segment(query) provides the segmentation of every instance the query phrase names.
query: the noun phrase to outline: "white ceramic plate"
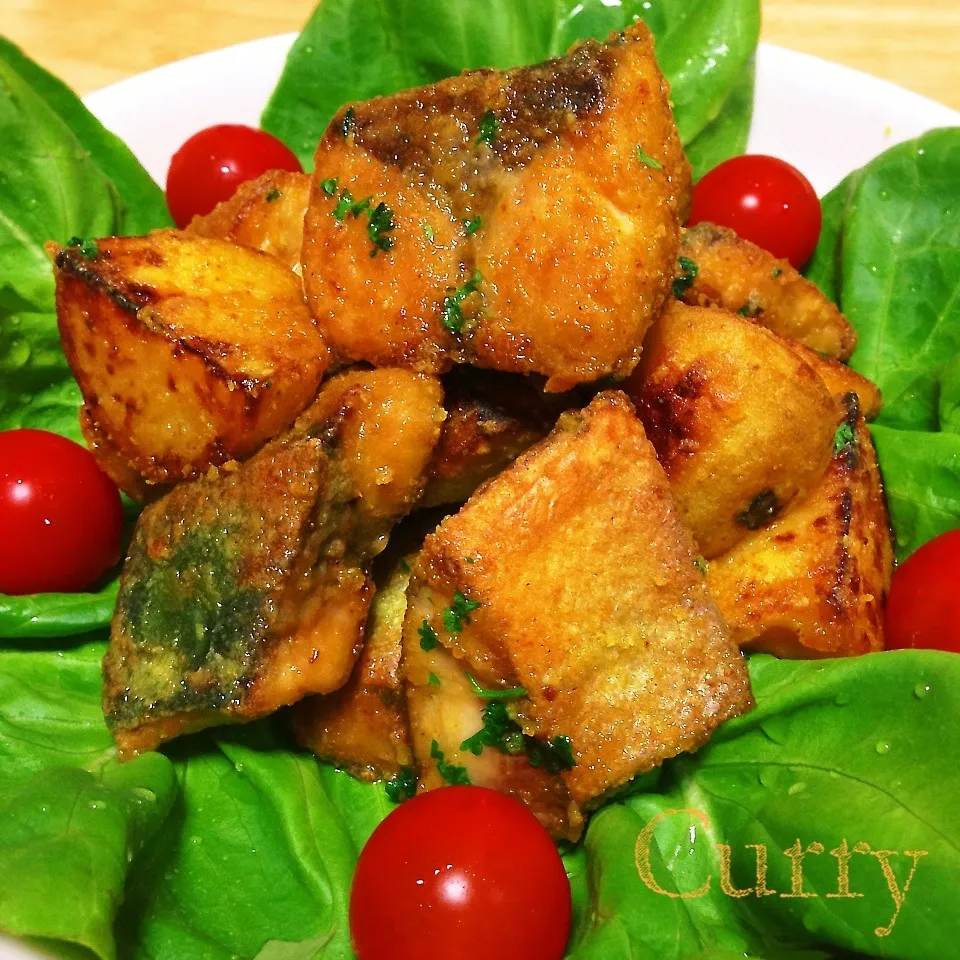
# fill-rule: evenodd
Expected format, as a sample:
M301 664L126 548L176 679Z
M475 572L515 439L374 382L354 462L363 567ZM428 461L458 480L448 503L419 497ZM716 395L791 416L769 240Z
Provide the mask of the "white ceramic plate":
M821 194L888 147L939 126L960 126L960 113L894 85L859 72L799 53L762 43L757 57L757 93L749 151L777 155L802 169ZM278 78L295 34L285 34L231 47L160 67L87 96L84 101L103 123L126 142L157 181L163 185L171 155L190 134L215 123L236 122L255 125ZM36 960L37 955L0 936L0 960Z

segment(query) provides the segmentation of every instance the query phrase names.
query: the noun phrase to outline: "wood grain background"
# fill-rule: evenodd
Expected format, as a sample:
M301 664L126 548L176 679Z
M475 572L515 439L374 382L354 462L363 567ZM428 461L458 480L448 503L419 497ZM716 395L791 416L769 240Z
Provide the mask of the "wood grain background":
M98 0L94 4L67 0L0 0L0 32L24 47L29 54L83 94L161 64L242 41L299 29L316 0ZM960 0L765 0L763 40L803 51L868 72L960 109Z

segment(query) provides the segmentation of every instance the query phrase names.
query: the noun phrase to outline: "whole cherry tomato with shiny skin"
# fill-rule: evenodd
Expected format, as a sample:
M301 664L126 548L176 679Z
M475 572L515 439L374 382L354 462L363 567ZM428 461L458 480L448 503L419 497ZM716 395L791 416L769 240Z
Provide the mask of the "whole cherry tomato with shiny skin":
M531 813L515 799L482 787L452 786L429 791L403 803L377 827L360 856L351 891L350 924L354 948L359 960L492 960L560 960L566 947L571 921L571 894L563 863L550 836Z
M899 566L894 573L886 610L886 644L889 649L932 649L960 653L960 529L943 534L924 545Z
M116 485L102 472L90 451L59 435L40 430L20 429L0 433L0 592L17 595L46 592L74 592L89 587L119 560L123 521L122 503Z
M204 129L190 137L173 156L167 176L166 193L168 207L178 227L185 228L194 216L207 214L219 203L231 198L241 183L254 179L270 170L303 171L297 156L274 136L252 127L236 124L221 124Z
M706 221L734 230L738 235L801 269L811 257L818 243L822 226L822 208L814 188L801 172L783 160L765 155L744 155L724 162L705 175L694 187L689 226Z

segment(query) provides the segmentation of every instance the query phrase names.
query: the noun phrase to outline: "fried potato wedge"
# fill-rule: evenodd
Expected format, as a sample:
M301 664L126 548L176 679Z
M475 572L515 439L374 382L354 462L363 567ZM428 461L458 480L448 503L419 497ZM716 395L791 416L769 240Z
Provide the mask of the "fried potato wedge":
M751 535L729 553L708 564L708 584L737 642L744 648L767 651L781 657L802 658L850 656L883 649L883 610L890 583L893 556L889 521L873 444L853 393L846 398L848 413L838 437L837 451L820 483L806 499L796 503L770 526Z
M439 382L404 370L382 370L333 378L293 428L242 464L230 464L195 481L182 484L142 512L125 565L104 668L104 711L122 756L131 756L189 730L262 716L313 693L330 693L346 684L361 645L371 595L370 560L382 550L392 524L418 497L443 417ZM366 477L384 478L382 490Z
M186 229L186 233L230 242L259 250L272 256L291 269L299 266L303 240L303 226L310 193L310 178L307 174L277 170L268 172L253 180L242 183L232 198L219 204L206 216L195 216Z
M840 413L823 380L795 351L762 327L720 309L690 307L674 301L648 335L641 364L626 385L667 475L682 518L692 531L704 557L708 559L724 554L751 531L765 525L796 497L805 495L817 485L829 462Z
M857 343L856 332L836 306L826 298L814 284L801 276L791 264L740 238L731 230L704 222L683 232L675 289L688 304L703 306L717 306L749 318L774 332L805 345L830 358L848 360Z
M878 386L843 363L821 355L814 350L796 342L783 338L783 342L796 352L814 370L818 373L835 399L842 401L850 392L857 395L861 413L868 422L874 420L883 408L882 394Z
M119 459L149 484L168 484L200 475L210 466L247 457L288 426L314 396L328 362L328 351L304 304L298 278L272 257L229 243L165 230L148 236L100 240L92 257L79 248L58 249L55 253L58 322L65 353L82 392L89 417Z
M304 238L304 279L310 306L334 350L344 358L442 373L455 362L547 377L546 390L559 391L609 375L627 375L636 363L643 336L668 295L679 241L679 211L689 190L690 175L669 106L668 87L656 63L650 32L640 22L607 44L587 40L562 58L508 72L479 70L423 88L344 107L335 117L319 145Z
M575 841L583 830L584 815L572 800L560 772L541 763L535 766L525 748L521 726L513 717L513 710L502 701L481 699L474 691L461 662L441 644L424 651L419 627L432 610L428 607L412 608L404 626L403 663L411 738L420 792L450 784L467 782L513 796L524 803L554 837ZM494 731L502 741L505 736L517 742L517 751L510 753L478 743L470 749L479 730Z
M573 803L584 807L670 756L699 747L722 720L748 709L752 702L745 665L727 632L696 565L693 539L681 523L665 476L626 396L617 391L599 394L584 411L564 414L552 434L485 486L428 538L414 568L404 632L406 645L412 629L445 646L484 688L525 687L526 699L514 701L523 732L537 741L539 753L569 758L561 773Z
M346 686L329 695L306 698L293 709L293 730L298 742L321 758L347 770L360 780L392 779L413 767L413 758L410 748L403 681L400 672L401 647L407 588L410 576L409 566L398 568L374 596L364 631L363 649Z

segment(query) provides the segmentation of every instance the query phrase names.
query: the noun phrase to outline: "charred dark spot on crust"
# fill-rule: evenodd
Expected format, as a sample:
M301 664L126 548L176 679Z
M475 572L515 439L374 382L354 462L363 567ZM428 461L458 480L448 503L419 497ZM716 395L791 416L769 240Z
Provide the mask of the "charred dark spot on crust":
M860 452L857 431L859 421L861 416L860 401L857 392L848 392L840 399L846 411L838 436L842 430L844 435L842 444L835 454L843 456L843 465L849 470L856 470L860 463Z
M669 473L672 462L680 455L690 450L695 431L698 401L704 396L707 378L695 363L672 383L663 381L659 383L645 386L637 400L637 412L664 468Z
M55 261L58 269L78 279L95 292L104 293L122 310L128 313L136 314L139 310L159 299L155 289L143 285L126 284L121 289L114 284L97 269L102 260L109 259L108 254L102 254L94 259L83 259L74 250L64 249L57 254Z
M797 537L796 533L792 531L789 531L779 534L774 537L774 542L784 544L788 544L794 542Z
M827 596L827 602L839 613L844 613L849 605L845 599L851 592L855 596L859 591L859 577L850 573L852 560L847 541L853 518L853 494L849 488L845 488L840 497L836 512L837 517L840 521L840 544L838 549L835 582Z
M757 530L771 521L781 510L782 506L774 490L765 490L755 496L745 510L737 515L736 521L750 530Z

